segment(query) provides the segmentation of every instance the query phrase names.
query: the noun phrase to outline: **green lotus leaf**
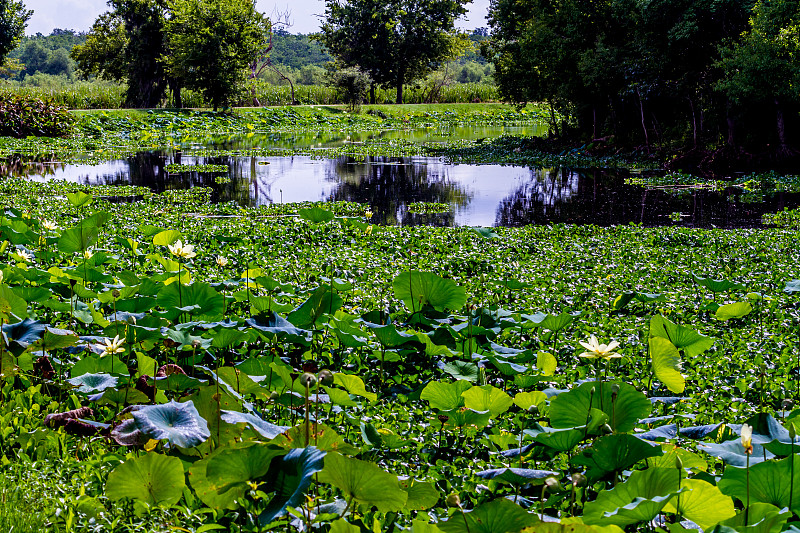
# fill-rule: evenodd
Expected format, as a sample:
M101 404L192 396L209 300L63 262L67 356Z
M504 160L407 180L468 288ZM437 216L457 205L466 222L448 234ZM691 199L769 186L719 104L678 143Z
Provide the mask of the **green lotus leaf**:
M777 533L783 531L783 526L792 515L791 511L784 509L780 509L772 505L764 503L751 503L749 508L740 512L735 516L720 523L719 526L727 526L732 528L738 533ZM717 532L716 527L712 532Z
M523 391L516 394L513 400L514 403L523 410L527 411L530 407L535 405L537 406L543 404L547 399L546 393L540 391L527 392Z
M623 533L623 531L619 526L613 525L599 526L601 525L588 525L583 523L581 518L576 517L574 518L562 518L560 522L543 522L524 529L524 533Z
M496 417L508 410L513 405L514 401L507 393L490 385L474 386L466 390L461 394L464 399L464 405L469 409L477 411L489 411L492 418Z
M320 286L311 293L307 300L294 310L287 316L287 320L298 328L305 329L309 329L320 325L322 316L326 314L331 315L343 306L343 300L335 291L331 291L329 287L325 286Z
M182 313L181 309L198 306L187 311L194 319L204 321L215 321L222 318L225 307L224 297L212 287L205 283L196 282L188 285L182 285L178 283L172 283L164 287L157 295L157 303L166 310L165 317L173 321Z
M673 496L689 488L678 488L678 470L674 468L651 468L641 471L635 471L624 483L620 483L610 490L601 491L598 495L596 500L588 502L584 509L583 519L586 524L607 525L612 524L622 527L652 520L659 514Z
M776 461L764 461L757 464L751 464L749 472L750 503L768 503L782 509L786 507L793 511L800 511L800 459L797 455ZM737 498L743 502L747 501L747 490L748 484L746 468L727 467L718 485L723 493ZM795 463L792 471L792 459Z
M164 230L154 235L153 240L153 244L156 246L166 246L174 244L176 241L184 239L181 232L176 230Z
M454 360L445 364L441 367L443 371L450 375L454 379L464 381L471 383L475 383L478 379L479 372L476 364L458 360Z
M335 217L334 213L330 211L317 206L310 208L302 208L298 210L298 213L301 218L315 224L326 222L334 219Z
M681 349L690 357L694 357L708 350L713 344L713 339L703 335L689 328L677 325L659 314L651 318L650 324L649 337L660 337L668 340L674 344L676 348Z
M558 315L554 315L538 312L532 315L522 315L522 317L530 322L533 326L556 332L560 331L574 322L575 319L582 314L579 312L563 312Z
M440 493L433 482L422 482L411 479L400 480L400 487L408 493L408 498L404 507L409 510L423 510L432 508L437 504L440 498Z
M670 340L660 337L651 337L649 340L649 349L655 376L661 382L673 393L682 393L685 389L685 379L681 372L681 366L680 355L677 348Z
M278 426L265 421L253 414L227 410L221 410L221 419L225 422L231 424L244 424L250 427L263 437L267 439L272 439L289 429L287 426Z
M315 474L323 470L323 460L327 453L312 446L305 448L295 448L281 458L272 460L266 476L267 483L264 488L265 492L275 492L273 498L259 516L259 520L262 525L267 524L285 514L287 507L300 507L304 500L304 495L308 490Z
M736 302L734 303L722 305L716 310L715 315L716 319L724 321L731 319L736 319L741 318L749 314L753 309L750 302Z
M457 285L453 280L443 278L433 273L416 271L400 273L393 281L395 297L403 301L407 308L413 312L420 311L426 304L438 311L442 311L446 309L455 310L460 309L466 302L466 293L464 288Z
M785 287L784 292L791 294L795 293L800 292L800 279L798 279L787 282Z
M80 207L86 205L92 201L93 196L84 192L80 191L70 192L65 195L72 206L76 207Z
M692 273L692 277L698 285L700 285L716 293L723 292L734 288L739 289L743 287L736 283L726 280L718 280L710 278L711 277L705 278Z
M447 521L440 522L436 525L443 533L516 533L539 522L539 518L534 514L529 513L520 506L505 498L499 498L475 507L472 511L462 514L458 512L452 515Z
M528 484L539 485L544 483L546 478L553 476L558 477L559 473L551 471L521 468L499 468L480 471L474 474L483 479L500 481L515 484Z
M189 448L199 445L211 435L206 420L200 416L192 401L180 403L173 400L167 404L144 406L132 413L138 429L148 438L156 440L168 440L170 444L184 448Z
M250 444L252 445L226 447L220 452L210 457L206 466L205 479L207 486L199 481L196 485L193 477L192 483L203 501L208 504L213 503L220 508L233 508L239 504L250 487L248 482L259 481L268 473L271 463L275 458L285 454L285 450L279 447L262 444ZM203 492L206 496L203 500Z
M346 374L339 372L334 375L334 383L344 388L349 394L363 397L370 401L377 401L377 394L369 392L366 389L363 380L359 377L354 375Z
M109 374L100 373L96 374L86 374L66 380L75 387L77 387L76 392L83 394L87 394L98 391L103 391L110 388L116 388L118 382L118 378Z
M150 505L172 505L178 502L182 496L185 485L185 478L183 466L180 459L151 452L138 457L131 458L115 468L109 475L105 488L105 494L112 501L128 498L144 502Z
M604 412L608 417L608 424L617 432L629 432L634 428L639 419L646 417L652 410L651 404L647 397L629 384L618 382L604 382L601 387L598 382L587 382L564 393L560 394L551 401L550 408L550 425L555 428L571 428L585 425L590 407ZM616 399L612 403L612 388L616 384L619 388Z
M458 380L453 383L449 383L437 381L432 381L427 384L420 394L420 399L428 401L432 408L445 411L456 409L464 405L465 400L462 394L474 385L464 380Z
M681 481L681 487L687 487L690 491L672 499L664 508L664 512L677 514L697 524L705 530L723 521L734 517L736 513L732 498L722 493L721 488L699 479L686 479Z
M375 506L381 512L395 512L403 509L408 499L408 493L401 488L397 476L388 473L372 463L344 457L338 453L330 452L325 458L325 468L318 474L319 481L330 484L341 490L346 500L353 499L357 502L369 506Z
M616 434L602 437L594 441L591 447L584 449L580 454L573 457L571 463L585 467L587 471L587 476L593 479L599 479L610 473L620 472L629 468L643 459L663 455L661 447L651 445L632 435L626 434Z

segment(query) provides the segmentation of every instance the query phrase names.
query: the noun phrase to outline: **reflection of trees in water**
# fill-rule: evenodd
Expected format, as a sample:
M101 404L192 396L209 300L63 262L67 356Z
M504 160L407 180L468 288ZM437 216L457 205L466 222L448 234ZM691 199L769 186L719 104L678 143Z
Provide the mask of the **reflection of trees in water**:
M700 227L743 227L759 225L761 214L769 210L769 204L741 204L727 192L697 190L678 193L624 184L624 173L598 169L582 172L559 169L530 169L530 180L504 199L498 207L495 224L502 226L520 226L531 224L564 223L607 226L635 222L648 226L670 224L670 214L677 212L683 215L679 224Z
M432 225L443 226L454 226L454 216L453 212L431 215L418 215L408 212L408 204L416 202L436 202L462 207L468 204L471 198L461 187L449 181L445 166L440 164L429 165L423 162L414 162L412 158L369 157L362 161L347 156L329 160L326 170L328 180L337 183L328 200L349 201L369 204L372 208L375 221L381 223L411 225L422 222Z
M62 169L65 167L64 163L53 161L49 155L42 155L33 157L14 154L0 159L0 175L18 177L41 176L50 176L54 175L57 169Z

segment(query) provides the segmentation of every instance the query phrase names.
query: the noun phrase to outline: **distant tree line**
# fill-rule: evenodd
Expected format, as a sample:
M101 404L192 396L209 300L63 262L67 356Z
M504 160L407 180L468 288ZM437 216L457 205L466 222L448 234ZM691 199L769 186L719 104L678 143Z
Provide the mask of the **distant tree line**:
M50 35L37 34L23 37L17 46L10 52L8 57L19 61L19 69L15 71L11 77L20 80L37 73L59 76L72 80L77 66L76 62L70 57L70 53L74 46L82 44L86 41L86 33L62 29L54 29Z
M638 145L648 149L683 146L684 152L724 146L735 158L737 150L764 151L779 155L794 155L800 135L800 4L794 0L492 0L489 17L491 37L483 43L483 53L496 67L495 79L504 98L517 103L548 102L552 107L551 132L558 136L588 140L612 140L616 144Z

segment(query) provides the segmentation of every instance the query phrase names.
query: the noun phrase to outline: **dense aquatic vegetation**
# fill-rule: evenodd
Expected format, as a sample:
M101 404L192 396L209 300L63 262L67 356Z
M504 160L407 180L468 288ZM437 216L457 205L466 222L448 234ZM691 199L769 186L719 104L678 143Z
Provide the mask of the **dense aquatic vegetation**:
M273 531L316 528L333 531L392 530L467 532L660 530L781 531L795 523L795 440L800 412L794 410L800 388L797 232L785 229L717 231L629 226L533 226L522 228L403 228L372 225L370 206L355 204L280 205L251 209L210 203L207 188L154 194L130 187L120 191L6 179L0 221L0 363L0 523L61 531ZM39 506L39 516L20 515L25 504ZM116 201L131 194L137 202Z

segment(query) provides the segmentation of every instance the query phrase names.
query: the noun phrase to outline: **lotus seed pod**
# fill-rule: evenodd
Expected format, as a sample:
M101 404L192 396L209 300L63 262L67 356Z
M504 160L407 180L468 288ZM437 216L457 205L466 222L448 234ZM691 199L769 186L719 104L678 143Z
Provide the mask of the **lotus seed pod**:
M300 377L300 384L307 388L311 388L315 386L317 382L317 377L310 373L303 373Z
M539 409L537 405L531 405L527 410L528 413L532 415L538 415L539 413Z
M574 473L571 477L573 485L576 487L585 487L587 484L587 478L582 474L578 473Z
M551 492L556 492L564 489L557 478L550 476L545 479L545 489Z
M319 374L318 379L319 377L319 381L322 385L331 386L334 382L334 373L327 369L323 369Z
M781 405L782 410L787 411L792 409L793 405L793 400L789 399L784 399L782 402L782 407Z
M113 289L112 291L112 295L114 299L118 299L121 295L121 292L117 289Z
M449 416L447 415L441 414L437 417L443 426L449 419Z
M449 507L456 507L460 508L461 506L461 501L459 495L456 493L452 493L447 496L446 501L446 505Z

